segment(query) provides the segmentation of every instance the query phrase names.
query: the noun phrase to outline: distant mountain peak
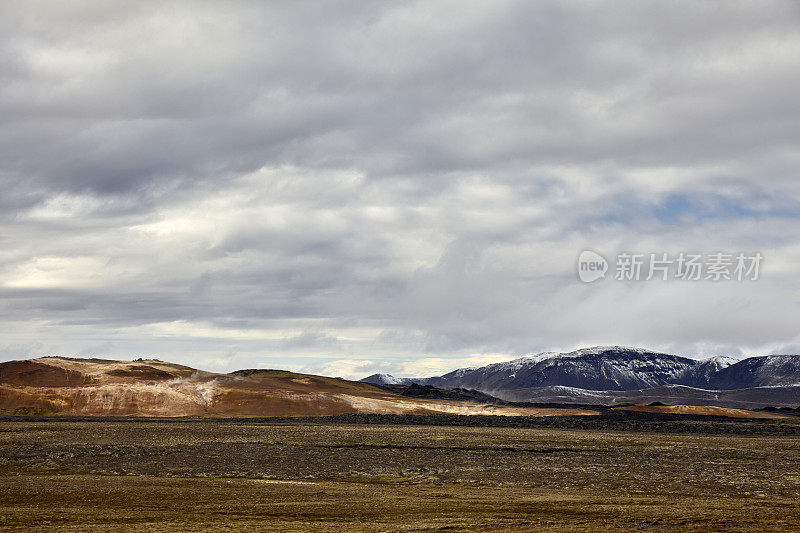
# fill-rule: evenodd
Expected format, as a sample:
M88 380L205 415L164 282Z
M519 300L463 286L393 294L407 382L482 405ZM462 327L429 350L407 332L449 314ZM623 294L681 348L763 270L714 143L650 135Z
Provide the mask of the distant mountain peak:
M716 356L701 360L635 347L611 345L590 347L564 352L544 352L481 367L460 368L439 376L424 378L398 378L386 375L374 375L361 381L382 384L426 384L441 388L463 388L476 390L502 398L512 394L519 399L519 391L561 386L564 390L603 391L628 391L654 388L687 387L709 391L743 389L757 387L793 385L800 382L800 356L774 356L752 357L740 361L726 356Z
M360 380L361 382L373 384L378 385L395 385L406 384L410 378L398 378L386 373L377 373L369 376Z
M606 346L596 346L584 348L566 352L557 352L549 351L525 356L505 362L491 364L480 368L485 369L489 369L518 368L525 365L536 364L546 361L552 360L575 359L592 356L600 356L611 353L617 358L623 355L632 358L639 356L660 356L670 358L678 358L680 357L664 353L641 348L613 345ZM475 369L474 368L461 368L450 373L462 372Z

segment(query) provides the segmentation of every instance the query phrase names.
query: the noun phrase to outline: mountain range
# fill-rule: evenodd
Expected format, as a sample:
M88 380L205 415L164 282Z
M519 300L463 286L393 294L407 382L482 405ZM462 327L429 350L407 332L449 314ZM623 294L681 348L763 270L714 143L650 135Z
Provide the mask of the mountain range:
M450 414L541 415L598 414L590 405L648 404L658 402L674 406L682 405L745 409L769 407L797 407L800 403L800 356L776 356L754 357L738 361L720 357L702 361L640 349L617 347L597 347L566 353L546 353L477 368L464 368L439 376L424 378L397 378L386 375L373 375L360 382L272 369L248 369L227 373L215 373L154 359L125 361L91 358L46 357L0 363L0 414L136 415L141 416L314 416L356 413L385 414ZM537 405L545 403L574 404L571 408Z
M399 378L384 374L374 374L360 381L381 385L408 385L413 383L447 389L461 388L472 389L509 401L603 404L649 401L748 408L775 406L795 407L800 405L800 355L776 355L752 357L738 361L723 356L700 360L636 348L610 346L589 348L566 353L549 352L480 367L458 369L440 376L421 378Z

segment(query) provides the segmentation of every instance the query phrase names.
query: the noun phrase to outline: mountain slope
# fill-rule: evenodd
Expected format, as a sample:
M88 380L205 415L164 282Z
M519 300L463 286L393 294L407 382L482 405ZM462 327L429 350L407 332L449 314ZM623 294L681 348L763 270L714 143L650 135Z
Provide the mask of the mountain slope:
M476 388L487 392L509 389L558 385L597 390L627 390L643 388L679 381L695 366L696 361L686 358L653 352L615 347L581 350L571 353L520 359L507 363L499 363L472 370L458 370L429 381L434 386L450 388L460 383L463 388Z
M386 375L373 375L362 381L379 384L409 384L413 382L444 388L470 388L487 392L534 387L563 386L595 390L631 390L693 380L692 373L699 363L692 359L639 349L618 347L589 348L562 354L549 352L530 357L526 357L476 368L461 368L441 376L426 378L396 378Z
M794 355L772 355L745 359L711 374L706 383L707 388L722 389L736 389L753 387L782 386L800 384L800 356Z
M713 376L720 371L738 362L731 358L723 356L717 356L709 359L698 361L696 365L684 376L683 384L702 388L703 387L708 388Z
M227 374L206 372L180 365L154 360L123 361L47 357L36 359L0 363L0 413L42 413L97 415L180 416L312 416L355 413L402 414L407 413L495 414L510 415L595 414L591 411L505 407L469 402L405 397L367 384L340 379L274 370L243 370Z
M649 404L655 402L670 405L714 406L743 409L758 409L766 407L788 407L795 408L800 406L800 386L770 387L760 387L726 390L710 390L678 385L664 385L652 388L623 391L600 391L558 386L520 389L504 391L497 396L504 400L514 402L548 403L594 405Z
M447 389L460 388L473 389L507 400L541 402L610 403L646 398L650 401L674 401L676 394L685 400L706 405L718 400L757 406L774 405L796 405L800 400L797 395L798 388L789 387L800 384L800 356L773 356L748 358L738 362L726 357L716 357L702 361L640 349L613 346L591 348L565 353L546 353L476 368L462 368L440 376L424 378L398 378L384 374L370 376L361 381L384 385L417 383ZM709 390L746 390L752 390L746 394L717 396L709 397ZM767 392L763 387L785 387L783 392ZM627 391L631 394L615 394Z

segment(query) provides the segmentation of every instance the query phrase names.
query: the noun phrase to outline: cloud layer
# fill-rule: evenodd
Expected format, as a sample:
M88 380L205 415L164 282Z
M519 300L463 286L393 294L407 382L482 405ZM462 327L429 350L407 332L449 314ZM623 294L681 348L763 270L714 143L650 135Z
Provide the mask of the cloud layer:
M669 4L630 2L427 2L392 4L355 2L227 3L13 3L0 7L0 323L0 358L48 354L130 357L146 354L217 370L265 366L360 377L376 370L418 375L550 349L563 350L594 344L640 345L694 356L800 350L800 262L799 97L800 10L794 2L681 2ZM766 259L760 280L747 283L616 282L579 283L574 260L585 247L604 252L761 251Z

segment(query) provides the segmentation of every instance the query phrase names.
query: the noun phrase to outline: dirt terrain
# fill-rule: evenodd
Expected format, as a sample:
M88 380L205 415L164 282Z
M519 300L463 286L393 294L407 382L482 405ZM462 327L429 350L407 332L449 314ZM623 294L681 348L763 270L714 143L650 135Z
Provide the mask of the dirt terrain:
M559 414L596 415L593 409L555 409L509 406L441 399L407 397L368 384L336 378L301 374L278 370L244 370L226 374L211 373L176 364L155 360L118 361L98 359L44 358L0 363L0 413L17 414L176 416L292 416L361 413L399 414L408 413L438 413L525 416L543 416Z
M758 411L710 406L674 405L633 405L618 407L614 409L653 413L669 413L695 415L707 415L740 418L785 419L797 418L790 415L765 411Z
M391 425L376 423L382 415L365 415L360 424L341 423L342 418L271 421L186 419L46 419L6 417L0 421L0 527L68 531L131 531L252 529L282 531L508 531L619 531L649 529L664 531L780 531L800 529L800 438L796 436L766 436L765 428L794 427L781 421L732 419L726 424L752 436L715 434L716 419L707 418L700 427L711 434L674 434L665 429L674 424L686 424L682 416L649 415L654 431L579 430L439 425L444 421L511 423L524 417L417 417L430 425ZM614 418L569 417L597 424ZM615 416L645 417L640 412Z

